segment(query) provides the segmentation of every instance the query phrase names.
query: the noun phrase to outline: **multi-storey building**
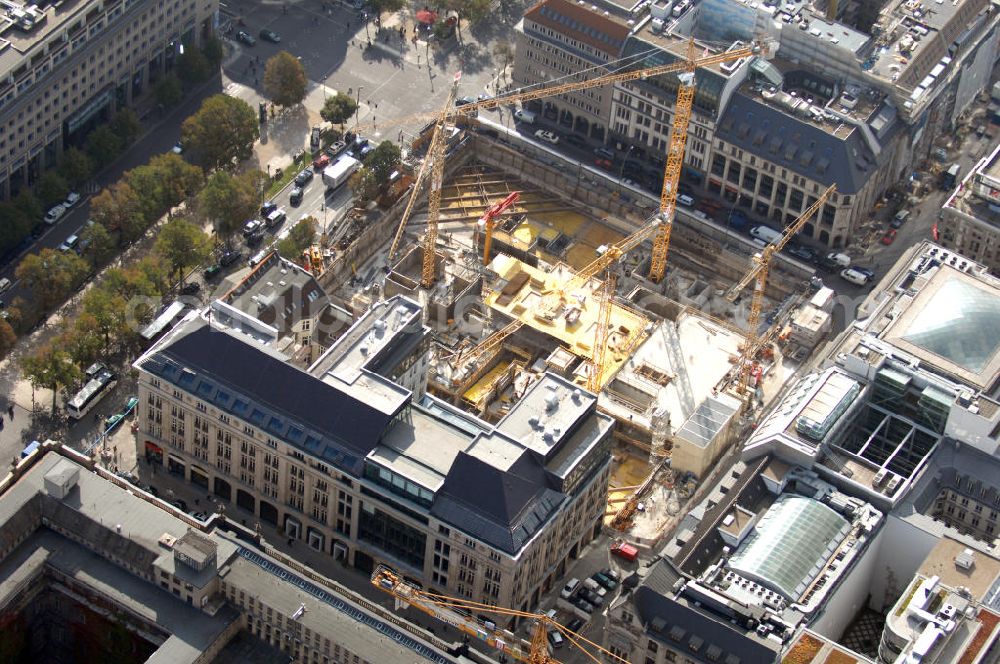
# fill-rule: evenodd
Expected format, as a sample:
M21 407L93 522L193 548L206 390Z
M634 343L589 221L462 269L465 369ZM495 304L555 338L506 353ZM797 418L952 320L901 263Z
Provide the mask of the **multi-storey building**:
M597 412L595 396L550 373L537 381L496 425L489 425L423 393L427 369L427 327L421 323L421 309L415 302L398 296L375 306L350 328L305 372L293 367L270 347L199 319L188 321L135 362L140 374L139 443L147 458L234 505L234 514L280 529L284 535L369 572L381 562L437 590L476 601L529 610L565 571L566 562L599 532L610 465L611 419Z
M24 4L5 2L6 14L0 20L0 200L34 182L46 168L56 164L65 146L80 141L97 123L107 120L116 109L130 105L133 99L171 67L183 43L197 43L212 31L217 18L218 0L83 0L76 2L41 1Z
M391 661L448 663L458 660L448 655L453 645L408 624L344 587L279 555L266 553L255 533L216 514L203 523L104 470L82 455L48 441L0 481L4 509L0 517L0 602L5 618L3 640L5 656L10 662L33 658L43 661L105 661L118 658L195 664L214 661L288 661L369 664ZM240 633L254 637L233 640Z
M971 169L944 204L937 227L938 233L937 241L944 247L956 251L969 258L982 264L995 274L1000 274L1000 209L996 206L1000 198L1000 146Z
M515 56L512 78L518 86L546 85L605 74L608 62L617 60L629 31L624 6L600 0L601 5L575 3L570 0L543 0L528 10L516 27ZM527 107L540 113L546 118L578 133L599 140L605 140L611 110L611 86L601 86L529 103Z

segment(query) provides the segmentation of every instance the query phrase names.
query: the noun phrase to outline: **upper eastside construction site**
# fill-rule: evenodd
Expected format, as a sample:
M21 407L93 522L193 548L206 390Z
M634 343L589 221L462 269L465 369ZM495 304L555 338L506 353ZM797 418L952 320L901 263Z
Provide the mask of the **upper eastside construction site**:
M358 314L374 300L402 293L424 304L427 324L434 330L428 391L487 421L496 423L545 372L553 372L598 393L598 407L617 421L616 471L609 489L608 522L631 496L643 497L629 522L631 538L650 544L666 532L681 503L711 474L714 465L753 424L754 404L771 398L830 328L831 291L811 285L812 267L780 257L771 265L761 329L774 328L754 375L755 394L749 409L731 388L744 343L751 288L733 303L725 294L752 267L751 256L761 247L692 210L677 210L665 277L658 285L646 279L652 244L644 241L592 278L570 284L574 276L610 247L649 223L657 208L658 199L484 119L472 120L463 130L451 132L441 191L433 286L421 286L426 223L426 194L420 194L395 260L386 261L388 242L398 226L409 192L396 202L320 280ZM483 212L516 191L519 199L495 220L490 255L484 258ZM363 286L336 290L350 273L357 275ZM606 279L614 275L614 293L605 292Z

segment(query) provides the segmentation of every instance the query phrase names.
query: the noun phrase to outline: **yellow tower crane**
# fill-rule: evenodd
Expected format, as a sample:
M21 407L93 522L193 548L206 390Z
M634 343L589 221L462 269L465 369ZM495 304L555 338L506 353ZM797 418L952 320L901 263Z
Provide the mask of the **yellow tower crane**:
M428 150L414 183L409 200L403 214L387 255L389 261L395 258L402 236L422 187L430 176L430 189L428 193L428 218L424 241L421 285L427 289L433 284L435 277L435 250L438 232L439 208L443 174L445 139L445 128L457 91L462 72L458 72L455 77L444 106L437 116Z
M629 664L629 662L544 615L510 609L451 597L422 590L406 582L396 572L381 564L373 573L371 581L376 588L393 596L397 601L397 605L411 606L439 620L503 653L512 659L530 664L561 664L558 660L548 654L547 630L558 631L570 643L579 650L591 661L597 663ZM530 643L517 638L511 633L467 615L463 612L473 611L509 617L535 620Z
M604 283L597 320L596 337L590 371L587 383L587 389L595 394L600 391L602 384L602 379L605 369L605 362L609 340L610 320L616 283L616 275L610 274Z
M758 335L757 333L770 264L773 258L812 217L835 191L836 185L831 185L797 219L786 227L781 236L764 247L762 251L753 256L753 266L747 274L727 292L727 299L733 302L750 282L755 282L748 319L746 341L737 366L737 392L743 397L749 396L748 385L754 362L768 335Z

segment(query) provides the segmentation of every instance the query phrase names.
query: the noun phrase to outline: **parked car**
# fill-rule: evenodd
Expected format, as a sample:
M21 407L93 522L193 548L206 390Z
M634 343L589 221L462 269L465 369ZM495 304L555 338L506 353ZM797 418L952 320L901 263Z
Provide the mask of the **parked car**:
M607 589L597 582L595 578L591 577L583 580L584 587L600 597L604 597L607 593Z
M196 294L200 291L201 287L199 283L195 282L187 282L180 290L180 295L192 295Z
M615 157L614 153L610 150L603 147L599 147L594 150L593 153L596 157L613 161Z
M894 228L888 228L880 240L883 245L891 245L894 241L898 231Z
M48 210L44 217L44 222L48 225L53 225L66 213L66 207L62 204L57 204Z
M203 274L206 280L211 280L218 276L221 272L223 266L216 264L206 268Z
M459 107L475 103L476 100L470 96L464 96L456 99L454 103L456 107Z
M5 278L0 278L0 293L7 291L11 287L12 283L9 278L3 277Z
M558 649L563 647L565 643L564 637L562 635L559 631L554 629L550 629L547 634L547 638L553 649Z
M171 504L178 508L183 512L187 513L187 502L182 499L175 499Z
M223 267L227 267L239 261L242 257L242 252L238 250L231 250L224 253L220 258L219 264Z
M816 260L816 253L811 249L801 245L793 245L788 250L789 255L790 255L804 261L812 263Z
M182 154L184 149L182 144L179 140L172 148L173 153L178 155Z
M67 209L72 207L78 203L81 197L79 193L75 192L70 192L67 196L63 204Z
M874 278L875 274L874 270L870 268L865 267L861 267L855 266L853 269L858 272L865 275L870 279Z
M278 44L281 40L280 36L275 32L271 30L263 29L259 33L259 37L264 40L273 43Z
M59 246L59 250L64 252L68 252L76 249L80 241L78 234L73 234L66 238Z
M314 178L314 172L311 168L307 167L297 175L294 180L296 186L303 187Z
M599 158L594 161L595 166L604 170L608 170L609 171L613 169L613 164L609 159Z
M579 633L586 623L582 618L576 618L572 620L565 626L569 631Z
M870 282L871 278L867 275L854 268L847 268L842 270L840 274L841 278L850 283L860 286L865 286Z
M261 216L265 218L278 208L278 205L273 201L266 201L261 207Z
M894 216L890 223L891 228L898 229L902 227L907 220L910 215L910 210L899 210Z
M342 140L338 140L326 148L325 153L332 159L337 158L347 147L346 142Z
M596 593L587 588L582 588L579 593L579 597L593 605L596 609L603 605L603 599Z
M554 133L550 131L546 130L537 130L533 135L540 140L547 142L554 145L559 143L559 137Z
M576 134L569 134L562 137L563 141L575 147L582 148L586 147L587 144L584 138Z
M263 225L262 221L255 219L246 221L242 230L244 237L248 238L255 234L262 229Z
M619 583L602 572L596 572L591 578L608 591L612 591L616 589Z
M572 603L573 605L582 610L588 614L592 614L595 608L594 605L582 598L576 598Z
M252 47L256 44L256 40L253 36L248 33L244 31L239 31L237 34L237 40L247 45Z
M570 599L580 586L580 581L576 578L572 578L566 584L559 594L562 599Z
M299 205L302 201L303 196L304 192L301 186L295 186L291 191L289 197L289 201L291 205L295 206Z
M325 168L331 161L330 157L324 153L315 158L312 163L312 167L314 172L318 172Z

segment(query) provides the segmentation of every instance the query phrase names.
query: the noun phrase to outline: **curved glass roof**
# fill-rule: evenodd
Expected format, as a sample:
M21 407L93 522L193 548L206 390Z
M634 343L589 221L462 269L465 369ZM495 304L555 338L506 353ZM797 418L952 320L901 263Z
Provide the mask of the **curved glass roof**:
M902 338L907 341L975 373L981 373L1000 347L1000 335L996 334L1000 326L1000 299L994 294L961 280L953 278L943 284L919 313L914 318Z
M730 559L729 567L746 577L772 589L793 601L798 599L829 557L847 534L849 523L835 511L818 501L802 496L786 494L780 497L762 517L753 532Z

